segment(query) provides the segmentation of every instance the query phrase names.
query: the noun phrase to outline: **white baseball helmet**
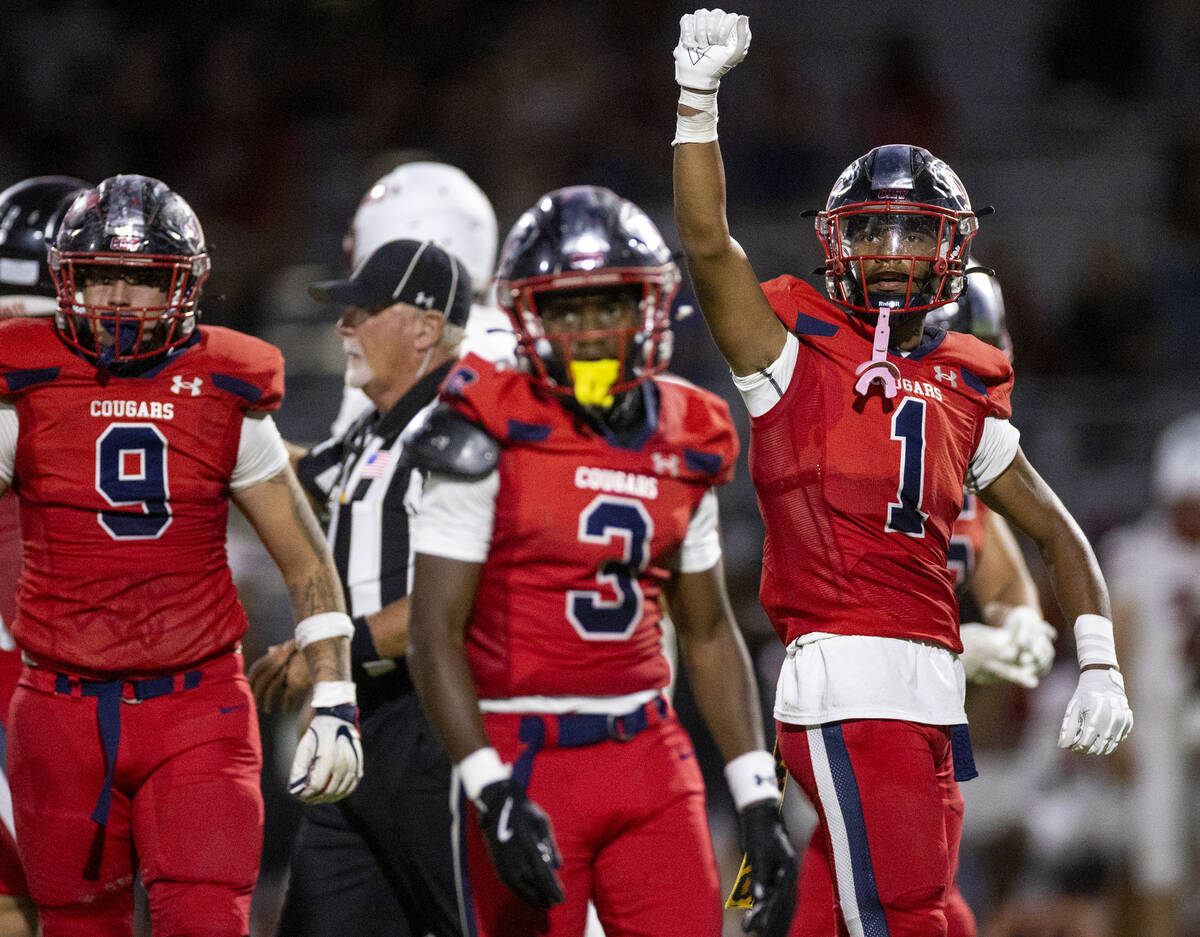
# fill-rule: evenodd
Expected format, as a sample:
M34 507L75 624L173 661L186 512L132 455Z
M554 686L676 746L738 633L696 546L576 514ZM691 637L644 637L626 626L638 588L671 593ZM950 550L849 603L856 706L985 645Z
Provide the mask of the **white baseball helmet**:
M1153 490L1158 502L1169 505L1184 500L1200 499L1200 411L1182 417L1167 427L1159 437L1154 451Z
M371 186L357 208L344 244L352 270L382 244L397 239L431 240L462 261L471 277L473 290L478 295L486 291L494 271L498 240L498 224L495 212L488 198L474 181L459 168L439 162L413 161L398 166Z

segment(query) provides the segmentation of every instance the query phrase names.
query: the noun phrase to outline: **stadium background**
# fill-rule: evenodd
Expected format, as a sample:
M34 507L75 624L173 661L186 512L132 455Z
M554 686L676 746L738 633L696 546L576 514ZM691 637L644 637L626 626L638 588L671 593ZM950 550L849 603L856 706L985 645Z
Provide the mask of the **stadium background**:
M96 181L121 171L159 176L189 200L204 223L214 261L203 321L237 327L277 343L287 356L288 395L278 420L286 436L301 443L320 440L339 404L341 356L330 313L308 300L304 285L342 270L341 238L359 195L398 160L421 154L462 166L493 199L503 232L546 189L583 182L607 185L646 208L675 246L669 175L675 90L670 55L683 5L655 0L418 0L227 0L177 5L79 0L6 0L0 14L0 187L34 174L65 173ZM729 183L731 224L763 279L788 271L807 275L820 261L819 247L801 210L821 206L832 180L851 159L881 142L925 145L957 169L977 207L996 205L976 242L976 257L1000 271L1016 350L1015 420L1027 451L1095 542L1148 507L1150 450L1157 431L1200 400L1195 350L1200 334L1200 8L1188 0L966 0L917 3L879 0L744 0L755 33L748 61L725 82L721 129ZM977 746L1003 779L1021 778L1039 809L1010 794L1013 810L985 809L971 834L980 794L969 798L963 887L985 921L1007 900L1038 892L1118 892L1126 859L1120 823L1094 836L1074 813L1081 797L1121 798L1120 763L1061 766L1037 714L1055 708L1074 664L1068 635L1059 644L1061 667L1033 694L989 690L973 700ZM762 678L766 714L779 650L755 598L761 530L744 463L722 506L731 590ZM277 573L235 525L230 546L256 630L246 641L250 657L291 628L279 613ZM255 927L266 933L296 811L280 794L268 765L268 832ZM679 323L675 369L738 403L698 315ZM711 745L705 752L724 875L735 860L730 810ZM283 740L291 724L266 719L267 742Z

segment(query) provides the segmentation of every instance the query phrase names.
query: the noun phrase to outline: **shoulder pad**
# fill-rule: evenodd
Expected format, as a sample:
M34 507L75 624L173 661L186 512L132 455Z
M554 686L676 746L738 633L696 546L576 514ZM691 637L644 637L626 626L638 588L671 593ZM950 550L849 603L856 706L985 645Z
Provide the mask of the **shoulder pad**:
M483 478L497 467L500 447L498 441L477 424L471 421L450 406L439 404L429 413L428 417L415 433L405 439L403 453L408 463L423 469L470 479Z

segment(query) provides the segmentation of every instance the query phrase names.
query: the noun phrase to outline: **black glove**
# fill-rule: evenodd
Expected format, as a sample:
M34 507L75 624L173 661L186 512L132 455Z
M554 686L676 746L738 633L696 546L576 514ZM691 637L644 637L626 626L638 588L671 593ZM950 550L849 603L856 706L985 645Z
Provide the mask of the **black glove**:
M784 937L788 931L796 906L798 860L789 840L775 801L765 800L747 805L739 814L740 836L750 870L753 907L742 923L743 931L755 933L760 937Z
M555 871L561 867L562 861L554 840L548 816L538 805L528 799L521 784L511 778L487 784L479 793L480 822L494 867L503 883L525 902L537 908L548 909L564 900L564 892Z

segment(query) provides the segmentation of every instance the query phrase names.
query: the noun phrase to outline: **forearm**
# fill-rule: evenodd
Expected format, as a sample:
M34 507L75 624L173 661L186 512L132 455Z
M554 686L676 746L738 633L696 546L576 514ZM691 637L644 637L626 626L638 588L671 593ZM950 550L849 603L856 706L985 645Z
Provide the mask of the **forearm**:
M479 709L478 701L462 642L451 639L422 638L419 628L410 646L407 662L416 690L432 726L448 753L452 762L456 764L473 752L490 745Z
M1073 519L1068 519L1056 529L1053 536L1038 542L1039 551L1047 569L1056 599L1067 621L1074 622L1080 615L1095 614L1111 619L1111 609L1107 588L1094 552Z
M682 659L703 719L726 762L746 752L765 748L761 712L757 689L749 656L742 638L729 621L710 635L702 638L680 632L679 640Z
M726 212L726 189L724 168L718 141L702 143L681 143L674 147L674 165L675 219L682 247L689 260L689 267L693 260L717 257L731 249L731 241ZM680 104L680 111L693 109Z

